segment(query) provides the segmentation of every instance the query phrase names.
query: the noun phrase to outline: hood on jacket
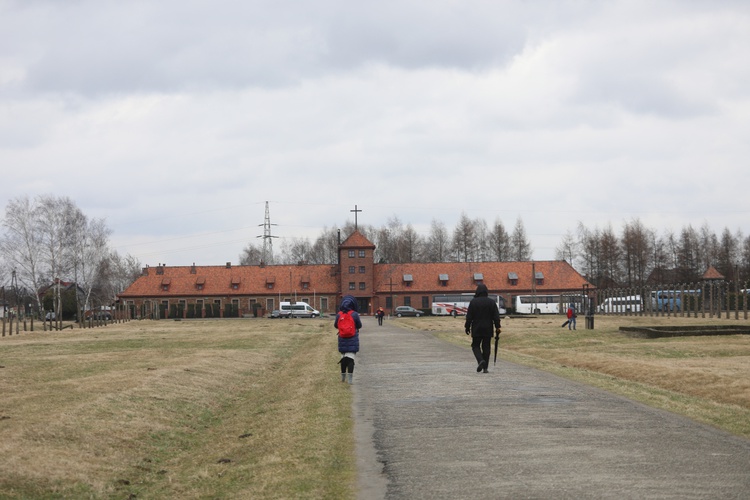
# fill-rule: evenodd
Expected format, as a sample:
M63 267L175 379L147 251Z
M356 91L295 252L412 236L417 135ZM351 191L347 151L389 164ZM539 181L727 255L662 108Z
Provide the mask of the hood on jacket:
M341 305L338 309L345 312L351 310L358 312L358 304L356 298L351 295L345 295L342 299Z
M488 289L486 285L482 283L477 286L475 294L475 297L488 296Z

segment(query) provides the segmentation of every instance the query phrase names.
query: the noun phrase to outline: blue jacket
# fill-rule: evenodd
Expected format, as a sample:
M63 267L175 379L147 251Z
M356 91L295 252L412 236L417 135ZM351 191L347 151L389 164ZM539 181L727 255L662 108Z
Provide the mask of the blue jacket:
M359 350L359 330L361 329L362 325L360 317L357 311L357 299L350 295L343 296L343 298L334 322L334 327L338 329L338 323L339 315L344 312L352 311L352 316L357 330L354 336L345 338L338 336L338 349L340 353L357 353Z

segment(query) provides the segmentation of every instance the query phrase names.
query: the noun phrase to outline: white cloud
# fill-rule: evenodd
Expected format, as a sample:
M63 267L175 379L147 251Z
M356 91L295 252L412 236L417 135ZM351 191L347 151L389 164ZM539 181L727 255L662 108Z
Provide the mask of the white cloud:
M735 2L388 2L363 6L341 1L299 3L222 1L218 2L6 2L0 9L0 158L4 173L3 206L11 197L54 192L71 197L88 215L108 218L117 247L140 256L144 263L220 263L237 258L243 246L260 234L267 199L280 237L316 236L322 228L345 224L355 204L364 209L359 221L380 227L393 215L426 231L432 219L443 220L450 230L463 212L491 223L499 216L509 229L520 215L540 259L551 258L562 234L579 223L616 227L637 216L658 230L707 223L717 232L724 226L750 233L744 189L750 109L746 55L750 34L750 8Z

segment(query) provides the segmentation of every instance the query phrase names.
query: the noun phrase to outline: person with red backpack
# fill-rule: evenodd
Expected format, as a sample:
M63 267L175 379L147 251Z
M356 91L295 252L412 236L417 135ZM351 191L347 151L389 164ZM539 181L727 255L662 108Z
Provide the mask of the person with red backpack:
M361 320L357 310L357 302L356 298L350 295L343 296L343 298L334 322L334 326L338 331L338 349L342 356L339 362L341 366L341 381L344 382L352 383L355 357L359 350L359 331L362 326Z

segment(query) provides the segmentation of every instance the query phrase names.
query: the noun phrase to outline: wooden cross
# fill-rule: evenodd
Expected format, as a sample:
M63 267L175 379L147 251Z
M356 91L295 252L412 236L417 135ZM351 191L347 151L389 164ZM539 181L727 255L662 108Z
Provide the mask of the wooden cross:
M357 218L358 212L362 212L362 210L358 210L357 207L356 203L355 205L355 209L354 210L350 210L350 212L354 212L355 216L355 230L357 230L358 226Z

